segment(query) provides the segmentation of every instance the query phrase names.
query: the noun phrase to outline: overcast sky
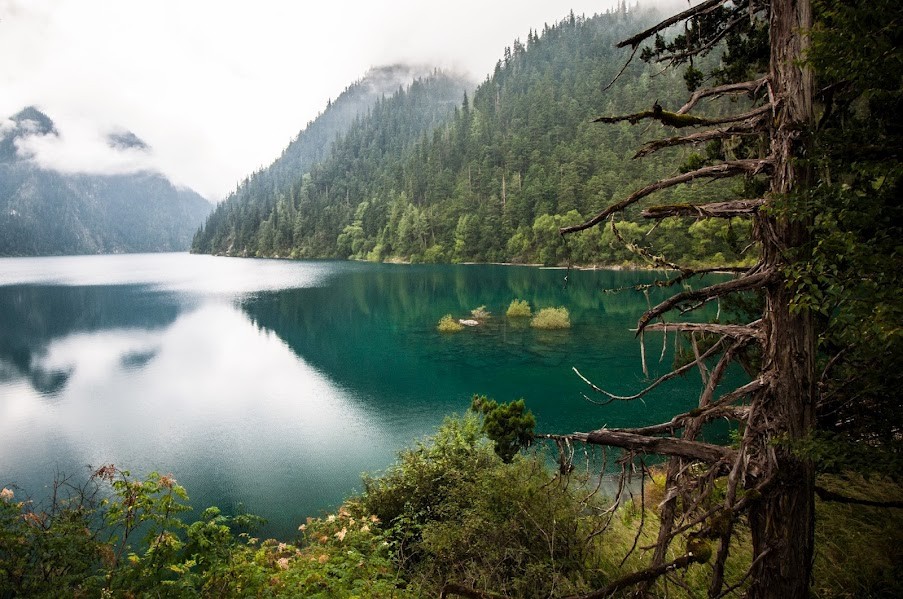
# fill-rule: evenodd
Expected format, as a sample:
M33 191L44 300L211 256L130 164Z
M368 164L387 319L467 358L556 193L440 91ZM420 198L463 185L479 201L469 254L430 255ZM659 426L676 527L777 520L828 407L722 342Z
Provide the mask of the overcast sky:
M458 0L453 2L338 0L316 2L257 0L0 0L0 132L5 118L32 104L54 119L63 139L30 147L44 165L79 171L123 172L151 164L178 183L188 185L212 200L222 199L244 175L272 161L299 130L370 67L397 62L426 63L471 73L480 82L516 37L525 40L528 30L559 21L571 11L589 16L615 5L617 0ZM108 133L130 129L152 147L150 157L137 152L115 155L103 141Z

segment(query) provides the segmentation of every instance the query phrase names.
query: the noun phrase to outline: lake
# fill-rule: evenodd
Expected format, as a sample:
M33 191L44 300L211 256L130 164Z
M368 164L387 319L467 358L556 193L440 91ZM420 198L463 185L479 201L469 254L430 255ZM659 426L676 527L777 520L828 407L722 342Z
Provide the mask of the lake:
M360 473L386 469L398 450L434 430L446 414L465 412L475 392L503 401L525 397L543 433L656 423L696 403L701 379L695 371L639 401L599 407L583 397L591 393L572 371L572 366L609 391L630 394L644 385L639 346L630 330L645 307L665 296L656 289L648 300L640 291L607 292L653 280L652 272L576 271L500 265L401 265L327 261L258 260L177 254L0 259L0 486L15 484L39 498L58 472L88 476L88 467L111 463L141 475L153 470L172 474L188 491L196 508L217 505L229 513L242 508L269 519L264 533L289 538L304 518L336 507L345 496L361 488ZM513 298L527 299L533 307L566 306L573 326L565 331L539 331L503 315ZM482 304L494 315L485 325L450 334L438 334L435 324L447 312L461 318ZM660 333L646 336L650 375L664 372L673 360L673 334L664 346Z

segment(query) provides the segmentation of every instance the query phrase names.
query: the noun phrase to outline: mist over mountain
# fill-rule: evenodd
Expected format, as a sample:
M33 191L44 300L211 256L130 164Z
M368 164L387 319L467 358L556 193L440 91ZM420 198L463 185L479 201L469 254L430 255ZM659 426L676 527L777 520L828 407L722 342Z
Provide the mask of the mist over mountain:
M303 179L333 157L336 146L343 152L352 138L368 145L358 152L361 166L365 155L372 161L377 155L400 154L423 134L451 117L456 106L468 91L476 87L469 77L428 67L398 64L373 68L361 79L351 84L299 133L271 165L250 175L212 212L204 230L217 237L212 247L227 254L237 248L247 248L256 238L262 220L274 211L279 202L284 208L290 197L293 205L297 203Z
M431 78L386 99L355 120L313 166L288 159L294 145L273 166L254 175L214 212L192 243L192 251L243 256L324 257L435 262L618 263L635 258L608 228L590 230L564 241L557 231L562 226L579 223L625 194L672 170L676 152L698 161L685 150L666 151L641 161L631 159L646 130L623 123L612 127L592 123L594 116L646 111L657 98L664 106L679 106L686 88L676 72L661 73L637 60L622 72L618 85L602 91L618 75L630 52L614 47L618 41L656 21L658 11L628 10L623 4L616 10L586 18L572 14L506 47L492 73L468 96L452 93L440 100L430 93ZM667 222L654 229L648 222L625 222L620 230L629 240L668 248L670 257L691 262L715 255L720 264L739 259L737 238L744 235L743 227L707 221L686 229ZM727 191L718 183L662 191L662 201L701 201ZM326 123L336 108L334 103L292 143L300 144ZM437 105L451 107L423 119Z
M65 172L45 168L36 160L35 149L58 141L61 135L50 117L34 107L28 107L0 123L0 256L173 251L187 249L192 236L211 209L210 203L190 189L177 187L161 174L147 170L108 174ZM108 134L107 141L111 151L123 154L148 152L150 147L132 132L120 131Z

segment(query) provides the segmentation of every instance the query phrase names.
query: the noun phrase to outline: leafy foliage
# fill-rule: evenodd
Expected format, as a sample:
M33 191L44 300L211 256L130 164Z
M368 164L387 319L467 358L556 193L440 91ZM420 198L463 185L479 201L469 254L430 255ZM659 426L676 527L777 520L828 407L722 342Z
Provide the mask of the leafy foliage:
M530 305L527 300L513 299L506 311L506 316L510 318L515 318L530 317L532 314Z
M540 310L533 318L530 323L532 327L545 330L566 329L571 327L568 309L564 307L548 307Z
M482 432L495 443L495 453L506 463L510 463L518 452L530 446L534 440L535 418L531 411L526 410L524 400L520 399L509 403L501 404L485 396L473 395L470 409L483 415Z
M456 321L451 314L445 314L440 320L437 326L437 330L442 333L449 333L461 331L465 326Z

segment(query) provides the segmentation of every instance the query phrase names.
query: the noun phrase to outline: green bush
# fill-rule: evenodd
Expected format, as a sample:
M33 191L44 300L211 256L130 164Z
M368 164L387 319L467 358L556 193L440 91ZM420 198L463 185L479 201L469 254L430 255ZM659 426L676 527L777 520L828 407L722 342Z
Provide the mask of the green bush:
M486 310L486 305L482 305L470 311L471 312L472 318L476 320L486 320L491 317L491 313Z
M525 317L530 317L532 314L530 304L525 300L513 299L506 312L506 316L510 318Z
M507 465L493 451L493 445L481 433L482 422L475 413L447 419L434 436L399 454L398 462L381 476L365 478L365 493L354 502L358 514L374 513L387 528L410 587L421 596L435 596L446 581L465 582L479 589L511 597L558 596L585 590L585 565L590 545L586 542L587 518L594 518L588 505L577 500L580 485L568 485L551 477L543 457L517 457Z
M494 442L496 454L506 463L510 463L518 452L530 446L534 440L535 418L531 411L527 410L523 399L500 405L495 400L489 399L485 396L474 395L472 399L471 410L484 416L482 429L486 436Z
M458 332L465 327L454 319L450 313L441 318L437 326L438 331L442 333L447 333Z
M551 307L542 309L531 319L531 326L535 328L549 330L570 328L569 311L564 307Z

